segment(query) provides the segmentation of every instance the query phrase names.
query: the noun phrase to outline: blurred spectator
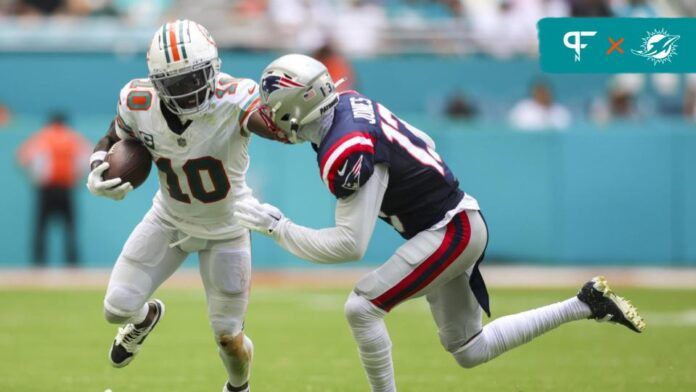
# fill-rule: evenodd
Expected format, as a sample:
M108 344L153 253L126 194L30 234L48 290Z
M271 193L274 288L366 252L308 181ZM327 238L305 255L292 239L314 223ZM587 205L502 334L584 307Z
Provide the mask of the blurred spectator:
M235 16L240 16L246 18L257 18L263 16L267 11L268 4L267 3L268 0L238 0L233 6L233 12Z
M382 29L386 27L387 22L384 8L379 3L377 0L349 0L336 10L336 14L331 16L333 20L331 31L335 34L333 38L341 51L356 56L369 56L377 54L379 48L381 43L381 35Z
M609 109L612 118L623 119L627 119L634 116L635 110L635 96L630 91L617 88L610 91L609 102Z
M17 15L24 16L76 16L78 17L87 16L108 15L113 16L117 14L113 4L119 0L21 0L16 2L12 8Z
M651 75L651 79L652 85L656 93L661 96L672 96L677 94L679 90L680 82L680 78L678 74L659 73L655 73Z
M16 5L16 12L20 15L49 15L54 14L61 10L66 4L66 0L19 0Z
M15 5L15 1L13 0L0 0L0 16L4 16L12 14L14 11Z
M283 46L291 50L303 52L313 52L328 38L326 33L336 21L337 15L333 6L328 0L268 0L268 13L277 31L277 38L283 41Z
M447 100L445 108L445 113L448 118L452 120L471 120L478 115L478 108L464 95L462 91L457 90Z
M571 17L605 17L612 16L613 14L610 6L608 0L570 0Z
M650 80L655 94L652 98L655 102L651 105L656 108L658 114L668 116L678 116L682 115L684 102L682 96L680 96L680 75L676 74L658 73L650 74Z
M686 85L684 95L684 103L683 110L684 118L688 121L696 121L696 74L687 74L686 77Z
M26 0L17 1L16 10L19 15L30 16L64 15L73 16L87 16L100 7L108 5L109 1L105 0Z
M638 78L633 76L643 76L641 75L628 75L617 75L611 82L605 99L597 100L593 103L591 110L591 117L597 124L604 125L617 121L630 121L638 118L638 112L636 108L636 96L642 87L637 84Z
M696 3L692 0L671 0L671 4L675 9L679 11L679 16L692 16L690 17L696 16Z
M570 15L569 3L565 0L540 0L541 17L566 17Z
M462 0L466 2L472 29L480 47L485 51L501 58L509 57L518 53L527 54L533 54L537 52L537 35L536 24L538 20L546 16L559 17L568 16L568 5L562 0L500 0L484 2L476 0Z
M511 126L519 130L530 131L555 130L561 130L567 128L571 122L571 115L567 108L554 102L553 95L549 86L545 81L536 81L531 88L531 96L517 103L510 112L509 119Z
M440 0L441 4L442 3L449 9L450 13L456 17L461 17L465 16L466 10L465 4L463 0Z
M33 259L36 266L42 266L46 265L45 252L45 244L46 230L50 218L55 216L63 220L65 225L65 259L69 265L76 266L78 262L78 256L72 193L72 189L79 180L87 166L87 162L91 149L90 144L78 133L67 126L65 116L61 113L55 113L51 117L47 125L32 136L20 146L17 155L17 160L22 167L26 168L37 188L37 204L33 251Z
M645 0L627 0L626 4L624 4L615 8L615 15L619 17L657 17L658 14L655 8Z
M0 101L0 128L1 128L7 125L11 120L11 113L8 107L3 104Z
M21 0L6 8L12 13L21 16L64 16L77 17L100 16L125 16L132 22L143 24L151 24L160 18L165 10L171 6L172 0Z
M327 43L318 49L312 56L326 66L331 77L334 81L338 81L340 79L346 79L343 83L337 86L337 90L342 91L353 89L356 83L353 70L351 64L346 58L336 51L333 45L327 42Z
M162 17L166 9L170 8L172 1L170 0L113 0L115 10L119 14L125 15L131 22L140 25L147 26L151 24Z
M696 89L692 88L688 88L685 92L683 112L685 120L692 122L696 121Z

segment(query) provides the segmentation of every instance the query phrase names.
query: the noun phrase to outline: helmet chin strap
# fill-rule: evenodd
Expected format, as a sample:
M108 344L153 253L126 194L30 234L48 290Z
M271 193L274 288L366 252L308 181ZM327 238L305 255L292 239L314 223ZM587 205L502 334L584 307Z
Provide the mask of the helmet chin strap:
M318 145L324 137L332 125L334 116L334 110L331 110L314 121L307 124L303 125L301 131L298 127L296 134L299 141L309 141Z
M290 134L288 138L289 142L293 144L299 143L298 142L298 137L299 125L297 119L293 118L291 119L290 120Z
M290 124L290 131L287 137L287 141L292 144L296 144L301 141L298 135L299 127L299 123L296 118L292 118L289 120ZM277 104L272 107L271 112L275 113L279 110L282 105L281 100Z

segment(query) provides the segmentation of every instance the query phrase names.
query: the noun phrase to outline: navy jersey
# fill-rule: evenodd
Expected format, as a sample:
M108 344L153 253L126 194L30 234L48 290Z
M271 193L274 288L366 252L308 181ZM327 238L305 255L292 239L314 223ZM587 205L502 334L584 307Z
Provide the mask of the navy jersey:
M318 162L322 179L337 198L347 197L359 189L372 175L375 163L389 166L389 183L382 202L380 217L394 227L403 237L408 239L442 220L448 212L456 207L465 195L459 188L458 181L435 151L433 142L426 134L395 116L384 106L354 91L341 93L339 102L335 109L333 124L318 146L314 146L318 154Z

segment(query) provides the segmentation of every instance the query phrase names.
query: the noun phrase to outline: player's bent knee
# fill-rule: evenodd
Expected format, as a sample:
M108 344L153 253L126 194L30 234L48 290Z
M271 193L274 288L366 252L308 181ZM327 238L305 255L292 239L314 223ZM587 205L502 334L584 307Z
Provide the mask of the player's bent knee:
M381 311L374 306L369 300L353 292L349 297L344 306L344 313L346 318L351 326L360 325L370 320L381 317Z
M488 361L491 357L485 336L479 335L462 347L451 353L459 365L464 368L473 368Z
M344 305L344 313L346 318L351 325L362 318L364 313L363 307L358 301L354 299L352 295L351 295Z
M216 338L219 342L221 336L235 336L243 332L244 318L248 301L247 296L224 297L220 297L213 295L208 295L209 307L208 311L209 315L210 325Z
M120 287L116 287L108 292L104 300L104 312L106 320L111 323L121 323L132 316L139 311L146 302L147 298L136 291L131 289Z
M486 362L486 359L478 355L473 355L470 353L462 352L464 353L453 354L456 361L461 367L469 369L477 366Z
M250 354L247 349L244 343L244 334L245 333L241 332L235 335L223 333L217 336L217 340L218 344L223 351L229 356L241 361L248 361Z

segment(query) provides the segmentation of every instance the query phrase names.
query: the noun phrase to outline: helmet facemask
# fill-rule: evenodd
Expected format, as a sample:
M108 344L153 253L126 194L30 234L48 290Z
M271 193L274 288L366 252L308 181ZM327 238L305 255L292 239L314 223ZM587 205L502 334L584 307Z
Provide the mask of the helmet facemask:
M208 61L192 67L189 67L176 71L151 75L150 78L160 97L169 110L178 115L186 116L196 114L207 110L210 104L210 99L214 91L215 80L218 70L215 61Z
M267 105L260 105L258 111L268 130L272 132L281 141L290 144L296 144L302 142L298 138L297 133L299 129L299 126L295 118L289 118L289 115L285 115L281 121L288 122L290 123L284 128L279 126L274 119L276 116L278 110L282 103L279 102L274 109Z
M290 144L299 144L307 141L315 143L319 142L327 130L331 127L334 117L334 113L333 109L327 111L318 118L304 124L299 124L295 118L289 118L290 116L286 114L279 120L282 122L287 122L287 130L277 125L273 119L278 111L274 110L267 105L261 105L258 111L267 128L275 135L278 140Z
M260 115L269 130L278 135L282 136L285 142L294 144L309 141L315 142L320 139L326 124L330 125L333 119L333 109L338 103L339 97L335 90L335 86L328 73L325 69L305 83L300 83L295 76L282 71L266 71L260 83L262 104L259 111Z

